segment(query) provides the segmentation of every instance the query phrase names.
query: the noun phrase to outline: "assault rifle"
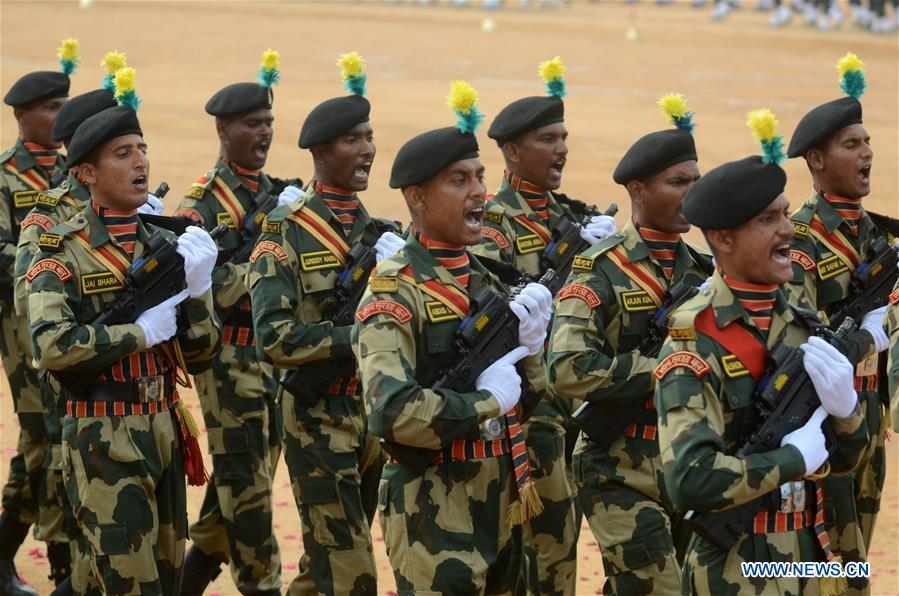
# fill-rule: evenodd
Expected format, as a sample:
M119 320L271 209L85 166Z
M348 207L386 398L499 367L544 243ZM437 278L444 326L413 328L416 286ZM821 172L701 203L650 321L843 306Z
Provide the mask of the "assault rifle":
M573 222L569 219L563 218L552 232L552 238L540 258L540 263L543 270L553 269L557 274L557 280L550 289L554 296L564 283L571 271L574 258L592 245L580 237L580 230L587 225L593 216L601 215L614 216L618 210L618 206L613 202L604 213L600 213L597 207L576 201L582 206L584 217L580 224ZM573 199L567 199L567 203L573 203Z
M252 201L256 208L244 215L242 227L237 232L240 237L235 249L227 251L220 251L217 260L217 266L227 263L239 264L247 262L261 233L261 228L266 216L278 205L278 197L261 189Z
M736 457L746 457L753 454L769 452L780 447L783 437L807 423L821 403L803 364L803 351L798 348L791 348L779 343L768 356L768 372L758 384L755 403L763 422L744 445L737 451ZM780 490L774 490L753 500L725 510L708 512L689 511L684 518L687 523L699 536L726 552L751 528L755 514L762 511L777 511L780 503ZM835 333L823 326L816 328L815 334L823 337L843 353L846 349L845 340L855 326L853 319L846 317ZM834 448L835 436L829 417L822 425L829 451Z
M899 277L899 268L897 262L899 251L882 236L874 241L868 251L867 260L858 266L852 274L850 279L847 299L833 312L827 314L831 328L838 328L847 317L858 320L871 311L887 304L889 296Z
M645 356L653 358L657 357L668 334L668 324L671 314L679 307L699 293L699 289L680 280L670 286L667 292L662 307L657 310L650 324L649 334L640 349L641 353Z

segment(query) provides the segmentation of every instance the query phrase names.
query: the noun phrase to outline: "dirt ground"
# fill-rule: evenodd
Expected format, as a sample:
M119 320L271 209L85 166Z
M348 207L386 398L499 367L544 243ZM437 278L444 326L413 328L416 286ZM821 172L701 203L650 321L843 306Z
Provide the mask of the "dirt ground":
M897 37L876 37L849 27L827 34L797 25L779 31L766 27L767 15L750 10L737 11L724 23L710 23L707 12L691 10L685 1L670 7L574 2L560 10L484 12L480 10L345 2L292 3L238 2L96 2L87 10L72 2L2 2L0 6L0 86L4 91L26 71L58 68L54 51L60 39L71 36L80 39L83 59L72 85L72 95L98 87L103 74L98 64L106 50L126 51L144 100L140 113L152 163L152 187L166 179L174 190L165 203L173 211L179 192L208 170L217 156L213 120L202 111L206 100L223 85L254 78L262 51L271 46L281 53L283 81L275 91L276 134L266 170L274 175L311 177L311 159L296 147L299 126L310 109L323 99L343 94L334 60L342 53L357 49L367 60L368 86L379 153L364 200L374 214L406 220L401 196L387 187L390 165L398 147L416 133L454 122L444 103L450 78L468 79L481 93L481 108L489 120L511 99L543 92L535 63L559 54L568 65L567 122L570 150L563 191L602 206L615 199L622 207L619 224L628 214L626 197L610 178L616 162L637 136L666 126L654 103L661 94L675 90L686 95L696 115L696 137L702 170L759 151L744 125L746 110L768 106L776 113L787 138L803 113L814 105L840 96L833 63L849 49L865 59L870 87L863 99L865 121L876 152L873 191L865 207L897 216ZM889 475L871 558L874 594L899 594L899 509L896 467L896 441L889 444ZM276 476L275 523L282 549L284 586L292 579L301 547L301 531L283 462ZM585 524L579 546L578 593L589 594L601 588L602 566L596 543ZM28 538L17 558L18 569L43 593L49 592L43 546ZM4 380L0 411L0 452L4 461L13 453L18 429ZM789 176L787 194L796 207L809 195L810 183L804 164L795 160L784 164ZM500 155L485 134L481 135L489 189L496 187L501 175ZM377 522L373 528L382 594L395 589ZM0 148L12 145L17 133L11 110L4 107L0 116ZM236 594L227 572L222 574L209 593ZM202 496L201 489L190 489L190 516L195 518ZM482 31L484 17L493 19L495 31ZM195 393L186 396L200 416ZM9 470L0 464L0 483Z

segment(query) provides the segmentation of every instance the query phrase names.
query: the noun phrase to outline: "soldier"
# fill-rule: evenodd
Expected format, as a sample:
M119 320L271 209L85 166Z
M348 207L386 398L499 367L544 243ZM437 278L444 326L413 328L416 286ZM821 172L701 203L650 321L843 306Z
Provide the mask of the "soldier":
M217 316L223 324L222 347L211 368L195 377L208 433L208 446L213 462L212 483L208 484L198 520L189 528L192 545L185 559L185 577L182 588L185 595L200 595L219 574L221 563L229 563L233 581L242 594L280 594L280 553L273 527L272 481L280 452L280 418L274 406L277 386L272 365L257 356L248 289L245 284L248 254L235 256L248 241L242 232L269 200L274 207L276 191L270 178L263 172L273 135L272 95L271 85L279 80L277 53L269 50L264 54L260 83L250 82L228 85L213 95L204 108L214 119L220 143L219 157L212 169L189 188L174 215L189 217L208 230L226 221L230 230L218 239L219 258L213 273L213 297Z
M490 126L488 136L496 141L502 151L506 167L499 189L488 201L482 243L472 250L478 256L513 265L517 271L537 279L545 272L540 257L558 226L565 220L579 224L584 215L573 210L574 203L558 192L568 152L566 141L568 133L564 123L565 67L557 57L540 65L539 70L548 90L548 96L533 96L516 100L501 110ZM580 515L575 513L566 470L566 434L573 429L569 418L572 411L570 396L561 394L554 401L540 402L524 425L537 490L543 502L544 512L523 527L526 555L526 581L529 592L544 594L570 594L575 590L576 548ZM588 226L580 231L581 237L591 244L615 231L614 219L607 216L594 216Z
M189 413L179 400L175 385L182 371L196 373L208 366L220 343L209 290L216 251L209 234L195 226L177 239L177 252L183 259L187 289L140 314L134 323L110 325L92 322L120 294L127 269L144 254L150 234L172 235L138 220L136 208L146 202L149 167L142 133L134 108L133 68L119 72L117 98L121 104L88 118L79 127L70 143L66 167L78 167L78 174L90 190L91 202L79 215L43 234L33 264L26 275L30 328L36 366L54 372L63 387L67 410L63 425L63 460L67 490L80 528L90 546L91 578L104 594L180 594L181 566L187 532L184 474L187 469L192 485L206 480Z
M666 486L675 506L698 514L739 507L762 497L769 507L746 517L745 528L733 527L734 543L727 548L695 533L690 543L684 564L683 593L716 594L734 590L755 593L838 593L837 586L800 577L747 577L740 562L804 562L832 560L825 530L821 487L807 479L827 461L832 474L849 472L856 464L867 440L867 430L852 384L852 367L845 356L821 338L808 336L821 324L813 313L789 306L781 286L792 278L789 253L793 229L789 221L788 200L782 195L787 176L778 164L783 158L781 137L774 132L776 121L768 109L749 113L750 126L763 144L763 157L753 156L719 166L704 175L689 191L681 208L688 221L702 230L719 265L705 290L674 312L654 375L660 451ZM755 392L765 373L765 359L777 345L802 348L804 366L822 404L807 423L782 438L780 446L768 452L737 456L737 452L762 422ZM829 459L821 424L828 417L834 433L834 451Z
M359 361L370 433L383 438L392 456L385 465L379 490L378 511L399 593L507 593L522 590L523 549L520 524L540 511L541 502L535 489L517 406L525 381L526 398L541 399L546 392L542 348L551 311L551 294L540 284L529 284L510 307L519 319L519 345L480 373L474 386L465 392L431 388L441 371L458 357L454 336L470 307L470 296L486 286L504 289L465 248L481 241L485 194L475 130L482 117L475 104L478 95L467 83L455 81L449 102L460 117L457 127L440 128L416 136L399 150L391 172L390 187L402 189L415 229L398 255L379 264L363 299L353 331L353 348ZM410 452L423 461L419 468L407 457ZM514 366L521 359L522 375Z
M682 199L699 176L691 115L682 96L673 94L663 97L658 103L677 128L649 133L636 141L620 160L612 178L626 188L632 204L632 220L619 232L601 241L577 258L567 285L560 291L547 358L552 392L588 402L604 425L581 434L574 452L574 470L578 498L601 549L606 580L604 593L625 594L673 593L680 589L680 572L672 530L677 521L660 472L656 413L652 403L653 377L659 346L651 328L660 309L670 308L666 293L678 281L697 288L712 270L710 259L685 243L681 236L691 228L681 211Z
M329 99L316 106L302 124L298 146L311 152L315 175L305 192L294 186L284 189L278 201L283 204L269 214L250 260L247 286L250 292L258 352L299 379L299 386L280 395L284 424L284 451L303 528L304 551L299 562L298 576L291 582L290 594L323 594L376 593L376 572L369 529L376 501L381 458L377 442L366 434L359 381L349 342L350 324L330 320L326 315L337 306L336 282L352 245L382 248L401 241L392 231L397 225L371 218L356 194L366 189L375 151L369 101L363 96L365 79L361 59L354 51L339 60L350 95Z
M788 285L791 303L808 306L826 316L834 314L849 297L851 274L866 258L869 247L886 232L874 224L862 205L862 199L870 193L870 174L873 158L869 135L862 123L862 106L858 100L865 86L861 60L849 52L838 64L842 87L848 96L815 107L801 119L791 138L788 153L791 158L804 157L811 174L814 190L811 197L792 217L796 231L791 252L794 277ZM849 360L857 366L855 383L866 419L871 441L855 474L824 479L826 521L833 550L847 560L865 562L870 545L886 473L883 417L886 412L879 395L878 359L889 343L883 328L885 306L865 315L857 332L850 337ZM867 586L867 578L853 578L849 585L862 590Z
M36 373L27 358L29 339L27 329L18 323L14 309L13 290L16 248L20 224L36 202L37 195L51 187L51 179L63 171L63 157L57 152L61 144L53 140L51 132L55 118L69 96L70 78L77 65L77 40L64 40L58 51L62 66L62 72L44 71L31 72L20 78L5 95L4 102L13 107L20 135L15 145L0 156L0 307L0 349L20 427L16 453L12 458L8 480L2 491L3 510L0 514L0 592L16 596L36 595L35 591L23 585L18 577L13 560L32 523L39 523L38 494L46 473L42 466L49 447L44 421L40 390Z
M899 280L889 297L890 306L887 312L886 323L890 338L890 344L888 356L887 374L888 380L888 395L890 399L890 411L892 428L899 429Z

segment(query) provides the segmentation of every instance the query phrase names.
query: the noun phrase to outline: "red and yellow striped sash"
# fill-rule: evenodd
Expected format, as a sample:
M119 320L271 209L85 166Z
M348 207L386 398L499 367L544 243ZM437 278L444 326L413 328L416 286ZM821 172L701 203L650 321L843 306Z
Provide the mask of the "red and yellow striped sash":
M518 214L514 219L521 225L542 239L547 246L550 243L552 236L548 228L541 223L530 220L525 214Z
M469 296L454 286L446 285L435 279L427 280L423 282L417 282L412 274L411 268L407 266L398 272L398 278L411 285L417 287L449 308L458 316L463 319L468 315L469 309Z
M304 208L287 216L287 219L297 222L302 228L308 232L321 244L328 250L337 257L341 265L345 264L347 255L350 248L343 234L337 231L326 221L310 209Z
M662 306L666 290L658 281L652 271L645 265L641 263L634 263L629 260L623 250L619 247L615 247L606 253L609 259L630 279L644 290L658 307Z
M34 190L39 191L43 191L49 189L49 181L32 169L22 171L18 170L17 165L14 159L9 159L2 165L6 170L20 179Z
M849 240L838 230L829 233L820 219L816 216L809 224L810 233L843 261L852 270L858 267L862 260L860 255Z
M215 196L226 211L234 223L235 229L242 230L245 211L239 200L232 190L217 176L210 187L210 191Z

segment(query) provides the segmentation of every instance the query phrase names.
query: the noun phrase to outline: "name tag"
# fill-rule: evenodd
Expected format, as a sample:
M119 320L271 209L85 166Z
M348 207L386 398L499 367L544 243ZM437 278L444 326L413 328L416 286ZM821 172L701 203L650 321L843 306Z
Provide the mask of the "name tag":
M13 191L13 197L14 203L16 208L20 208L31 207L35 205L38 194L38 191L30 190L26 191Z
M455 319L459 319L458 315L441 302L437 301L430 301L425 303L425 305L429 321L434 322L438 322Z
M110 272L101 272L103 273L86 274L81 276L82 294L97 294L122 289L124 285Z
M311 271L332 268L336 268L342 266L339 260L334 254L329 251L315 251L317 252L301 253L301 266L304 271Z
M515 243L518 250L519 254L526 254L538 251L544 249L546 245L543 239L535 234L531 234L527 235L516 237Z
M840 274L849 270L849 266L835 255L819 262L817 265L818 274L820 279L825 280Z
M625 292L621 293L621 301L625 310L629 312L656 310L657 306L647 292L642 289L637 291Z

